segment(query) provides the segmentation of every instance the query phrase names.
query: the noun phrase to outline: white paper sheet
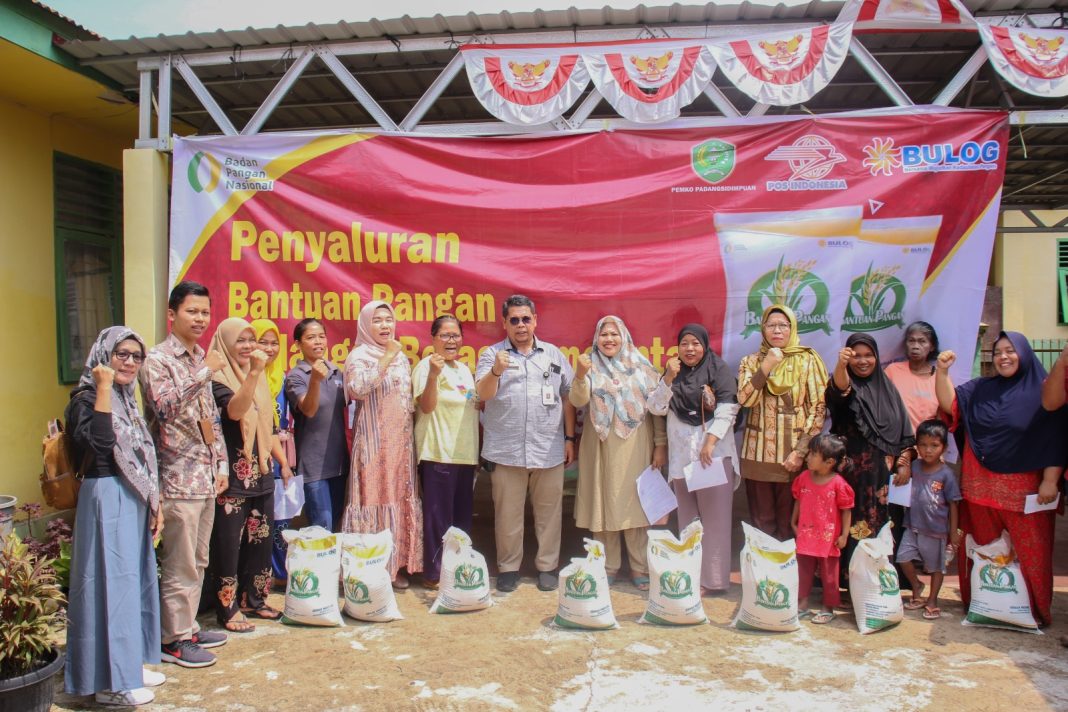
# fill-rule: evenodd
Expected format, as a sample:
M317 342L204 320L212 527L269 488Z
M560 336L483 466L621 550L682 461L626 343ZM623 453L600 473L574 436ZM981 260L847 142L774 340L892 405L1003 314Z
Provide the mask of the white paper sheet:
M902 506L908 508L911 502L912 481L911 477L905 485L900 486L894 485L892 479L889 486L887 499L888 503Z
M1037 494L1030 494L1025 497L1025 504L1024 513L1027 514L1056 509L1060 501L1061 495L1058 493L1057 497L1051 502L1047 504L1039 504L1037 498Z
M650 524L654 524L665 517L677 508L677 502L674 493L659 470L649 467L639 475L637 481L638 497L644 512Z
M274 519L279 520L291 519L299 514L305 503L305 497L303 487L303 475L296 475L291 478L287 487L283 488L281 479L275 481L274 498Z
M690 463L683 468L687 489L691 492L706 488L727 484L727 475L723 457L713 458L711 464L706 467L698 460Z

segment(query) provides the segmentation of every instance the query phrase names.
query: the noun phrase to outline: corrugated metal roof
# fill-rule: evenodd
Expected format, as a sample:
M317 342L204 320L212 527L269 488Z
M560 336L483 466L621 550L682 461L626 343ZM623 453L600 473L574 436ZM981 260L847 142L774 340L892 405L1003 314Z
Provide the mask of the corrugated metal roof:
M797 6L751 4L638 6L631 9L556 10L387 19L196 33L117 40L74 41L63 48L120 83L134 96L138 88L137 60L169 53L184 54L222 50L230 52L227 63L195 67L196 74L239 130L264 100L296 55L268 61L244 61L243 52L262 47L286 48L311 43L429 39L418 51L388 51L340 56L341 60L395 122L403 119L454 55L459 44L474 40L508 42L508 36L543 31L570 32L569 39L582 40L584 31L618 28L634 38L660 36L675 26L706 26L713 35L719 25L834 21L844 3L817 0ZM975 32L892 32L857 36L917 105L931 102L948 80L980 45ZM375 122L317 58L310 64L262 129L266 131L369 126ZM1044 126L1013 133L1006 194L1068 166L1068 127ZM822 113L888 106L891 101L851 56L830 85L802 107L809 112ZM1003 83L988 64L956 99L954 106L1031 110L1065 109L1062 100L1044 99L1019 92ZM459 74L426 114L423 124L493 121L473 95L463 72ZM174 75L172 114L205 135L220 132L183 80ZM975 15L1039 13L1039 22L1049 24L1057 14L1048 14L1057 0L964 0ZM1015 196L1030 204L1068 204L1068 174L1031 187ZM713 81L740 110L747 111L754 103L718 74ZM684 110L684 116L719 115L710 101L703 96ZM592 118L615 116L603 101Z

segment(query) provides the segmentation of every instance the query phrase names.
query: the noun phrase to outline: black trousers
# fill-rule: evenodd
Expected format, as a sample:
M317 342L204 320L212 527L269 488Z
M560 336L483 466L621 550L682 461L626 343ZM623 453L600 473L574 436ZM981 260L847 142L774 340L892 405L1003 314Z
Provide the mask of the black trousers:
M271 558L272 548L273 493L249 497L237 497L224 494L216 498L216 515L211 537L210 554L211 591L214 595L214 604L220 624L225 624L243 607L257 609L265 605L272 582Z

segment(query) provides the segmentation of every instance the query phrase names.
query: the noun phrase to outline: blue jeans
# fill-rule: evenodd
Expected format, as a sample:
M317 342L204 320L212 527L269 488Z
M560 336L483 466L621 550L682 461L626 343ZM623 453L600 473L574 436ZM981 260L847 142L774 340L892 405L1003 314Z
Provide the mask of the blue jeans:
M338 531L340 519L344 509L344 501L346 477L343 475L304 484L305 504L303 512L308 521L308 526L321 526L333 532Z

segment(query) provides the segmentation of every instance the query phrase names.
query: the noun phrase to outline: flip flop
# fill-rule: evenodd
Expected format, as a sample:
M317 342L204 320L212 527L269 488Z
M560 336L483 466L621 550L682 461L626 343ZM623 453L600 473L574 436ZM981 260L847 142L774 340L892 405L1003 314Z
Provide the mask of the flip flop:
M821 625L831 623L836 617L833 612L821 611L812 615L812 623Z
M909 602L904 604L903 607L906 610L917 610L926 607L927 603L927 599L925 598L920 599L916 598L912 598Z
M252 616L266 620L277 620L282 617L282 612L266 604L256 608L240 608L241 612L247 616Z
M232 617L231 619L221 624L227 631L235 633L247 633L255 631L255 625L250 622L239 613L242 618L238 620L237 616Z
M922 618L929 620L936 620L940 618L941 614L940 608L936 607L925 607L925 608L922 614Z
M640 591L649 591L649 576L636 576L632 578L633 585Z

